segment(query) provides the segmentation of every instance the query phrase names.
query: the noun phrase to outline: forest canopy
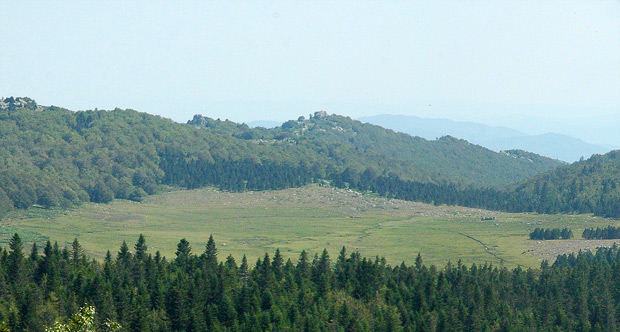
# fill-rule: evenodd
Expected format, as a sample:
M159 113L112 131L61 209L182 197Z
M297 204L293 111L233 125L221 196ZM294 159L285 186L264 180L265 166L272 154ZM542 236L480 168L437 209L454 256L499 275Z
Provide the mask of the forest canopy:
M58 321L64 321L82 308L92 306L91 312L97 312L91 324L103 327L113 322L120 324L123 331L258 331L281 330L314 331L350 330L361 331L483 331L489 327L502 331L617 331L620 314L620 251L617 246L561 256L551 265L544 260L539 269L508 268L486 264L466 266L459 262L441 267L425 265L420 255L413 264L388 265L383 258L366 258L343 247L338 255L332 256L326 251L312 256L303 250L295 261L283 258L278 249L251 263L243 257L239 263L231 256L220 259L214 238L210 236L204 248L194 248L185 238L179 241L175 257L170 259L148 252L147 240L141 234L131 248L125 241L113 255L110 250L102 263L87 257L76 238L69 248L47 241L41 253L36 245L27 253L19 236L15 233L8 248L0 251L0 325L15 331L40 331Z

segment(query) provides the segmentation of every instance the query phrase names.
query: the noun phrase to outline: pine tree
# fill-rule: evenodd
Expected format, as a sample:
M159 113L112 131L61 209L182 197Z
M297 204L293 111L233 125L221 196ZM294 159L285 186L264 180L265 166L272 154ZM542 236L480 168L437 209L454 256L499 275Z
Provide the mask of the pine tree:
M313 272L313 277L314 281L317 285L317 289L319 294L324 295L328 292L330 288L331 276L331 270L330 261L328 253L326 249L324 249L321 255Z
M338 256L335 268L336 279L339 287L340 287L344 288L347 282L348 277L347 268L346 252L346 248L343 246Z
M37 242L33 242L30 255L30 261L34 264L38 263L39 260L38 247L36 243Z
M422 257L420 253L418 253L418 254L415 261L416 270L420 271L423 265L423 261Z
M130 265L131 259L131 254L129 251L129 246L128 246L126 241L123 240L123 244L121 244L121 248L116 256L116 261L122 264L126 267Z
M275 277L272 270L271 265L271 261L268 253L266 252L262 261L260 269L260 283L261 289L269 288L269 287L273 286Z
M104 260L104 273L106 278L109 279L111 278L112 270L112 256L110 250L107 250Z
M277 248L275 252L272 264L272 269L274 274L276 278L279 282L282 278L282 270L284 262L281 254L279 248Z
M83 250L77 238L74 238L74 240L72 243L72 249L71 256L72 264L76 265L76 266L80 264L83 254Z
M10 250L8 257L8 270L7 268L8 276L10 281L15 282L21 280L22 267L23 261L23 247L21 239L16 232L10 240L9 245Z
M191 252L191 247L189 242L184 238L182 239L181 239L177 246L177 250L175 254L176 256L176 262L178 266L182 267L189 268L189 263Z
M53 254L53 250L52 245L49 239L48 239L44 248L44 255L42 259L35 272L35 281L40 282L44 275L48 274L48 278L52 274Z
M145 260L146 258L146 252L148 248L146 244L145 237L141 233L134 247L135 249L135 256L134 254L135 259L141 262Z
M302 250L299 260L296 266L296 270L298 277L298 278L305 279L309 277L310 275L310 264L307 252L304 250Z
M212 271L216 269L218 264L217 257L217 250L216 245L214 239L212 235L211 234L207 242L205 252L205 260L207 269Z
M247 259L245 254L244 253L242 260L242 262L239 268L239 277L241 281L241 283L245 285L247 282L249 278L248 268L248 264Z

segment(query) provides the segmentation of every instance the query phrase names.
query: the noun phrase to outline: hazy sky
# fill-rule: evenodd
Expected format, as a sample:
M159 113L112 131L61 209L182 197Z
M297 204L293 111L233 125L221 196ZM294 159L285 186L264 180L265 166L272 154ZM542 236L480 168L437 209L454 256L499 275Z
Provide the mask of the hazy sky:
M620 146L620 1L514 1L292 2L238 2L185 2L5 1L0 1L0 96L30 96L43 105L56 105L75 110L90 109L132 108L185 122L196 113L239 121L292 119L321 109L353 117L387 113L465 120L512 127L529 133L558 132L597 142Z

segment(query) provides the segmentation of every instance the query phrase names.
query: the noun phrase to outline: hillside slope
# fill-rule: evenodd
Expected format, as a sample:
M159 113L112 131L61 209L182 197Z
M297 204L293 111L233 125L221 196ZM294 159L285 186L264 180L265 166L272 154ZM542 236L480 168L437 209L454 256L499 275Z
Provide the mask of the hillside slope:
M348 174L368 170L380 175L385 174L416 182L481 187L505 185L560 166L560 162L534 155L501 154L449 137L431 141L394 132L339 116L318 113L309 120L301 118L273 129L258 128L250 129L248 125L196 116L188 125L133 110L91 111L74 112L57 107L43 107L26 98L6 100L0 113L0 213L14 208L25 208L37 204L45 207L68 206L84 201L107 202L115 198L141 200L144 195L155 193L162 184L192 188L210 185L233 191L275 189L294 187L322 179L341 180Z
M304 151L334 162L338 166L360 171L370 167L377 171L389 170L408 180L437 183L446 182L485 187L499 187L563 165L563 162L529 153L526 158L519 154L497 153L462 140L447 136L431 141L360 122L343 116L328 115L324 112L317 112L309 119L301 117L297 120L291 120L274 129L256 128L250 129L230 123L214 120L198 115L187 123L200 126L209 131L221 133L226 131L236 137L272 144L287 142L295 145L295 149Z
M595 215L620 219L620 150L615 150L604 155L595 155L587 160L562 167L536 176L518 183L499 188L460 187L450 184L422 183L403 179L395 175L380 175L365 173L341 174L341 182L333 182L337 186L343 187L342 182L350 182L349 187L364 191L369 190L384 196L406 200L430 203L437 205L443 204L482 208L491 210L515 212L562 213L594 213ZM505 153L527 159L531 153L519 150L512 150Z
M538 175L519 184L515 189L515 194L524 198L531 203L531 209L540 213L557 212L592 212L596 214L620 219L620 150L615 150L603 155L595 155L586 160L562 167L555 170Z

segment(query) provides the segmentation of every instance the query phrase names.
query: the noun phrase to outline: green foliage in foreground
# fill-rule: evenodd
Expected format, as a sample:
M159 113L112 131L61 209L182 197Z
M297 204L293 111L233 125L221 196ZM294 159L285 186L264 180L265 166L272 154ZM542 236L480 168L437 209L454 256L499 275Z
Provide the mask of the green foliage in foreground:
M94 306L85 306L75 313L65 322L56 322L53 326L45 328L45 332L108 332L121 331L121 327L118 323L107 320L100 329L95 322L95 318L96 310Z
M506 269L488 265L467 267L459 263L439 268L425 265L419 255L413 265L388 266L381 258L367 259L354 252L349 255L344 247L335 260L326 251L312 258L303 251L296 262L284 261L278 250L271 256L266 253L252 268L244 258L239 264L231 257L219 262L214 240L210 238L204 250L196 249L197 255L188 241L182 239L178 244L175 258L171 260L148 253L145 239L141 235L131 251L124 242L114 259L110 253L102 263L85 258L77 239L70 248L62 250L48 242L41 257L36 248L25 258L20 238L15 234L8 251L2 251L0 262L0 321L5 321L12 331L39 331L61 317L71 317L86 303L93 305L97 313L93 321L93 326L103 326L109 319L119 322L125 331L339 331L617 331L620 314L620 251L618 247L598 249L596 253L585 252L560 256L552 266L543 261L540 269Z

